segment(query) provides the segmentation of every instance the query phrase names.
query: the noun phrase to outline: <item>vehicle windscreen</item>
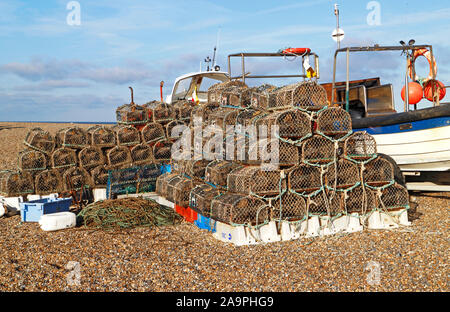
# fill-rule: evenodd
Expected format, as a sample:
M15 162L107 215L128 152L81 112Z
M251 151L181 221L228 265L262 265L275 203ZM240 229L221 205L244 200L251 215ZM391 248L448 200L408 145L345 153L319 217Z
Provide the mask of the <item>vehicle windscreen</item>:
M190 78L186 78L179 81L174 92L174 98L171 100L180 100L185 98L190 88L192 80L192 77L188 77Z

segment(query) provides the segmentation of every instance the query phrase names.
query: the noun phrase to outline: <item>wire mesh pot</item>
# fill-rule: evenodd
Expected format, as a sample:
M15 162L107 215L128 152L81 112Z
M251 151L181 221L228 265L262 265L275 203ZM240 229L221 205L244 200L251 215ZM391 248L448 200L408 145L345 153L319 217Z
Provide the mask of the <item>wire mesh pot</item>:
M195 160L196 159L192 159L190 160L186 160L185 163L185 172L188 176L192 178L203 179L205 178L205 172L207 167L210 162L210 161L205 159L201 159Z
M173 195L174 203L182 207L189 207L190 197L191 190L196 186L199 185L199 182L190 179L184 178L181 181L176 184L173 188ZM169 182L169 188L171 188L171 184Z
M340 159L336 162L332 162L328 167L325 175L325 179L328 187L330 188L343 190L352 187L361 181L360 172L358 165L348 160L344 159Z
M253 159L255 154L257 155L257 159L258 163L266 166L274 168L278 166L287 167L294 166L300 163L301 157L301 150L295 145L276 139L260 139L255 143L253 143L249 148L248 153Z
M313 135L312 137L305 140L302 145L302 153L303 161L307 163L314 164L327 164L333 162L337 158L338 154L337 150L335 150L335 144L330 140L322 136L318 135Z
M295 84L291 85L284 86L274 91L275 93L275 103L274 101L275 106L270 108L273 109L287 109L292 107L293 105L293 92L296 86Z
M142 136L142 141L145 143L149 144L166 138L164 127L161 124L157 123L149 123L141 130Z
M25 171L34 172L43 170L47 168L47 159L44 153L41 152L36 150L24 150L19 153L18 158L18 166L20 170L21 171Z
M228 114L234 112L235 112L234 117L238 114L240 110L238 109L226 107L222 107L212 112L212 114L208 116L208 124L210 125L214 125L219 127L223 130L225 130L225 125L224 121ZM230 122L232 123L230 124L234 124L235 120L235 117L234 120Z
M28 172L8 171L0 171L0 195L7 197L12 197L25 195L34 193L34 183L32 175Z
M148 114L146 110L143 106L138 105L132 104L126 104L121 106L117 108L116 113L116 119L118 124L127 125L140 125L145 124L148 120Z
M363 176L363 182L370 186L377 187L383 186L390 183L394 180L394 169L392 164L387 160L381 157L378 157L368 162L364 165Z
M105 164L105 158L101 149L101 148L94 146L90 146L84 148L80 151L78 155L80 166L89 171L95 167Z
M228 191L237 193L264 196L272 196L279 195L281 190L286 188L286 184L281 170L262 170L261 167L244 167L242 168L236 169L230 172L228 176Z
M350 114L343 109L339 107L330 107L323 110L318 114L316 121L317 127L317 131L330 137L334 139L338 139L343 137L347 135L352 132L352 123Z
M310 165L302 163L298 165L291 168L288 172L288 187L295 192L309 194L318 190L323 186L321 179L321 168L317 166Z
M273 91L278 88L276 87L268 84L264 84L252 90L250 107L255 108L263 109L265 110L275 106L275 102L276 98L275 93L273 93Z
M178 139L182 136L183 132L187 126L186 126L184 122L178 120L174 120L170 122L165 126L166 136L166 137L173 140L174 139ZM178 128L176 128L174 132L174 129L176 127Z
M154 163L153 150L148 144L141 144L134 146L131 150L131 156L133 164L134 165L138 165L149 164Z
M179 176L179 173L173 172L166 172L158 177L156 181L156 193L160 196L166 198L167 198L167 188L169 180L177 176Z
M57 146L59 146L76 149L81 149L89 145L89 138L87 133L84 129L77 127L70 127L59 130L56 135L56 140Z
M272 201L271 203L272 209L271 218L272 220L289 221L298 221L303 220L306 216L306 203L305 199L301 196L287 190L280 198Z
M230 193L226 193L212 200L211 205L211 218L218 221L232 225L250 225L254 226L263 224L269 220L270 208L263 200L249 196Z
M344 208L342 205L341 197L336 193L331 196L328 195L326 190L322 189L322 190L315 193L308 198L307 203L309 215L318 216L335 216L339 214L344 214Z
M84 168L78 167L72 167L66 170L65 170L62 177L63 179L64 191L78 191L88 187L92 186L91 178L88 172Z
M327 105L327 96L326 91L324 87L315 82L310 81L306 81L295 85L295 87L292 93L292 100L293 106L298 107L305 109L312 110L318 110L322 108Z
M255 88L241 87L237 86L233 86L224 89L221 94L221 100L220 104L223 106L246 107L251 106L251 96L252 92L256 90Z
M221 99L221 96L224 89L235 86L236 87L246 87L245 83L241 81L237 80L233 80L229 81L215 84L211 86L208 90L207 97L207 102L210 104L216 103L220 103Z
M285 111L276 115L275 123L278 127L279 131L279 136L283 138L299 139L312 135L311 122L310 116L306 113L296 109L292 110Z
M157 101L153 101L144 105L144 106L147 110L151 111L152 119L153 122L162 124L163 126L171 121L176 119L177 115L177 113L174 107L165 103L164 103Z
M206 166L205 175L205 180L215 185L222 187L227 187L227 178L229 173L236 168L241 167L238 163L224 160L216 160L211 162Z
M211 203L213 199L217 197L221 194L219 190L211 185L205 184L201 184L191 189L190 196L189 207L198 213L208 218L210 217L211 211Z
M40 172L36 175L35 180L35 193L39 195L47 195L53 193L58 193L62 192L64 188L63 186L63 182L61 173L56 169L51 169Z
M182 183L183 181L188 180L187 178L181 175L175 175L177 176L171 178L167 180L166 195L166 199L174 203L175 203L175 195L176 197L175 190L178 183ZM183 206L181 207L185 207L187 206ZM189 194L190 190L188 193Z
M52 168L57 169L67 169L67 168L76 166L78 164L76 150L68 148L62 147L64 148L59 148L55 150L52 154L51 158Z
M347 214L356 213L363 215L369 212L376 208L376 199L374 191L366 187L358 186L353 189L346 192L347 196L345 198L345 207Z
M130 165L132 162L131 153L129 148L125 146L117 146L113 148L108 150L107 149L106 156L107 154L108 165L113 168L118 168Z
M88 128L87 131L88 135L90 144L101 148L107 148L114 147L116 144L116 137L114 132L111 128L104 126L97 126L99 125Z
M99 188L104 188L107 186L108 178L108 167L105 165L101 165L94 168L90 171L90 173L92 180L93 186Z
M153 146L153 155L156 162L166 162L170 161L171 155L171 150L172 144L170 141L166 140L163 139L156 142Z
M380 196L378 198L381 203L377 206L383 209L392 210L401 209L405 209L409 208L409 197L408 190L404 187L396 183L395 183L383 189Z
M121 146L133 146L141 143L140 132L135 127L131 126L120 125L118 126L114 126L113 129L116 135L117 144Z
M30 148L41 152L49 156L51 155L55 148L56 142L55 144L55 139L49 132L44 130L40 128L33 128L28 131L24 141L25 146Z
M375 139L365 131L359 131L352 134L345 140L344 147L344 155L348 158L359 161L360 160L367 160L375 156L377 152L377 147Z
M192 111L195 106L194 102L185 100L181 100L174 103L173 106L176 112L176 119L185 122L189 122L190 120Z

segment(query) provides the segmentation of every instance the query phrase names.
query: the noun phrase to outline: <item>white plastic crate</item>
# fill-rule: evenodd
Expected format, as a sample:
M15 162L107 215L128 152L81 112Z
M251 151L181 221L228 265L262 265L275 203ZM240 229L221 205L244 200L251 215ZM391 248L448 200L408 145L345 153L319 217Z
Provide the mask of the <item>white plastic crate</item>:
M402 209L395 211L390 211L389 214L384 212L377 211L373 211L368 218L368 229L390 229L397 228L401 226L409 226L412 224L408 220L407 209Z
M71 212L61 212L59 213L54 213L50 214L42 215L39 221L39 224L42 230L47 231L55 231L75 227L76 225L76 215Z
M8 208L10 210L16 211L20 211L20 203L23 203L23 197L21 196L17 197L1 197L0 200L0 204L2 204L3 205L5 210Z
M278 234L277 229L276 223L272 221L267 224L256 229L243 226L233 226L220 222L216 222L216 232L212 235L219 240L225 242L229 242L234 244L238 246L258 244L259 243L265 243L281 241L281 235Z
M100 201L102 200L106 200L107 198L106 193L106 188L96 188L92 190L94 191L93 192L94 202Z

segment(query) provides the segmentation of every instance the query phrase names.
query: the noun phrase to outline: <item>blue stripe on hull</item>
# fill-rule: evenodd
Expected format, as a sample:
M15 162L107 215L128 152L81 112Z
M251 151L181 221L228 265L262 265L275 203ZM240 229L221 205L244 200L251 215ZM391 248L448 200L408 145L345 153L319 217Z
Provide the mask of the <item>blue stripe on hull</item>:
M450 126L450 117L438 117L440 118L435 118L417 121L412 122L386 126L374 127L355 129L352 131L365 131L371 135L399 133L416 131L448 126Z

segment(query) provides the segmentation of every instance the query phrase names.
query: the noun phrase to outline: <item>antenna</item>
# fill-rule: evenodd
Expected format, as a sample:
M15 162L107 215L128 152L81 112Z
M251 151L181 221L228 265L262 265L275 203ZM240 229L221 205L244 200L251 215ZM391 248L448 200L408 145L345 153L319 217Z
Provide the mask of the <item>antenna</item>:
M217 35L216 44L216 46L214 48L214 53L212 65L213 69L216 65L216 55L217 55L219 54L215 52L218 51L219 41L220 33L220 29L221 31L220 27L219 27Z
M334 5L334 13L336 16L336 26L337 36L339 33L339 10L338 5L336 2ZM340 49L340 39L338 35L337 40L337 48Z

